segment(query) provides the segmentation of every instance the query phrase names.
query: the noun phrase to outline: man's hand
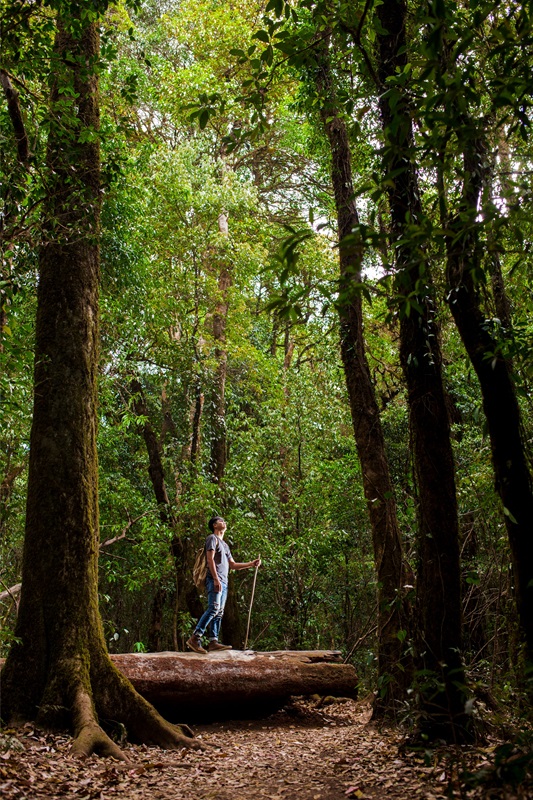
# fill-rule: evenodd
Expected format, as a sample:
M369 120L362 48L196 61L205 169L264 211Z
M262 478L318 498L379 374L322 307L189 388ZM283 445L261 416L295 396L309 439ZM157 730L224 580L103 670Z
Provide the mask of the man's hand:
M257 568L261 565L261 558L258 558L251 562L251 566Z
M218 579L214 579L214 588L217 593L221 592L222 588L220 580L217 578Z

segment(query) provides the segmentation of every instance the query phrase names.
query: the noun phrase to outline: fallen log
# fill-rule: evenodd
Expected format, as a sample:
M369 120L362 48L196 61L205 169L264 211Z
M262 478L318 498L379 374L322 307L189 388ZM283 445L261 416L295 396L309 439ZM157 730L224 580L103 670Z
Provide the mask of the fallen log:
M325 695L355 698L357 693L357 677L353 666L341 662L340 654L334 651L284 651L266 652L244 651L226 651L204 655L194 653L166 652L142 654L117 654L110 656L118 669L132 682L136 689L168 719L174 721L205 721L210 719L254 717L275 711L288 701L291 696Z
M357 676L353 665L343 663L338 651L279 651L263 652L230 650L206 655L193 653L171 652L124 654L111 654L112 662L132 683L139 693L154 705L166 719L175 722L194 722L236 718L252 718L272 713L283 706L293 696L307 696L314 695L355 698L357 694ZM0 659L0 671L5 660Z

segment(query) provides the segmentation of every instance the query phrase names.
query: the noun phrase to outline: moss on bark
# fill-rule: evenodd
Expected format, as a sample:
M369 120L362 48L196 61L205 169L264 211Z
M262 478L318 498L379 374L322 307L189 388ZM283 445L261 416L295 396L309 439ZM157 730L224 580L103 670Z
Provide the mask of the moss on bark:
M21 599L16 638L2 673L2 714L5 722L33 720L52 726L70 724L75 738L73 752L82 756L96 752L121 758L120 750L101 729L98 718L121 721L135 739L167 747L198 746L188 729L170 725L141 697L111 663L106 651L97 598L99 526L98 519L98 467L96 450L98 338L100 180L98 83L96 68L99 51L98 23L88 23L79 10L79 16L59 17L52 68L51 106L53 118L48 141L48 182L50 193L40 257L34 376L34 411L32 424Z

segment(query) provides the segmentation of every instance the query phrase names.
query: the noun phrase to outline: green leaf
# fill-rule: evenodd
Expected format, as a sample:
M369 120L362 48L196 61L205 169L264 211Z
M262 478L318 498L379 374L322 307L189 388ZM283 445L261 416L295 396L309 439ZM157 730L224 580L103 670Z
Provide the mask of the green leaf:
M518 524L517 520L515 518L511 512L507 507L503 507L504 515L508 517L510 521L514 524Z
M201 130L205 129L206 126L209 120L209 110L204 108L200 111L199 116L199 125Z
M252 37L253 38L257 39L265 43L269 43L270 42L270 38L268 34L265 30L258 30L260 31L255 32Z

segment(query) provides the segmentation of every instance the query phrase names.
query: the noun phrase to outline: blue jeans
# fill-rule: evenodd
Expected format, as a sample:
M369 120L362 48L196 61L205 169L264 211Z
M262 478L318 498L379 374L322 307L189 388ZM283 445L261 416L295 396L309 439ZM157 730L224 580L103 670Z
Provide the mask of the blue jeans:
M221 587L220 593L215 591L213 578L209 573L206 578L206 585L208 596L208 607L198 622L193 634L202 637L207 627L210 626L210 641L218 640L219 632L225 606L227 596L228 584L220 581Z

